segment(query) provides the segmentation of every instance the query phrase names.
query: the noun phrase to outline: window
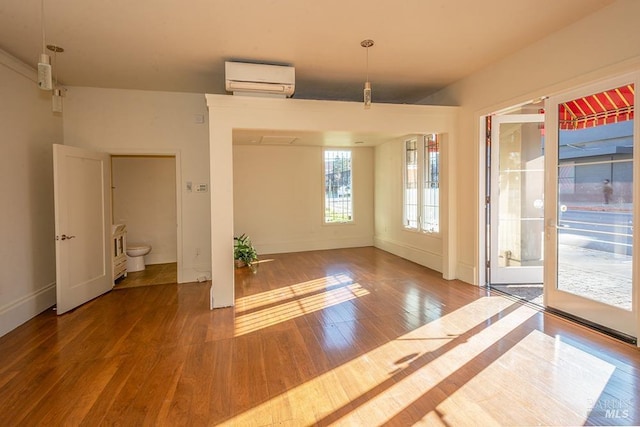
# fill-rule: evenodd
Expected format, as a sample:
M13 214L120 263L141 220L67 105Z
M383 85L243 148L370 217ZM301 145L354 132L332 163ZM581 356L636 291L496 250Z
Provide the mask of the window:
M324 182L325 187L324 191L325 195L324 212L324 222L328 224L331 223L347 223L353 221L352 184L352 160L351 151L347 150L324 150Z
M405 141L404 150L404 187L403 191L404 201L404 229L433 233L439 232L439 158L440 152L439 141L436 134L422 135Z
M437 134L426 135L424 141L424 159L425 159L423 171L423 196L421 205L423 210L422 221L422 231L435 233L439 232L439 171L440 149Z
M418 138L405 141L405 166L404 170L405 174L404 181L404 227L410 229L418 229L418 181L417 177L418 167L418 157L417 152Z

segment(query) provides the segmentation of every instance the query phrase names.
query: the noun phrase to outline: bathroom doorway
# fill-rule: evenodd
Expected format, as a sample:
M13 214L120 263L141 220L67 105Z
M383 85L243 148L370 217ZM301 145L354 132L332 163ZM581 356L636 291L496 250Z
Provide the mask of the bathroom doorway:
M178 282L178 218L176 176L176 156L170 155L111 155L112 181L112 224L125 224L127 231L127 243L129 247L133 245L151 245L151 252L144 256L146 268L142 271L128 272L127 276L116 280L114 289L156 285Z

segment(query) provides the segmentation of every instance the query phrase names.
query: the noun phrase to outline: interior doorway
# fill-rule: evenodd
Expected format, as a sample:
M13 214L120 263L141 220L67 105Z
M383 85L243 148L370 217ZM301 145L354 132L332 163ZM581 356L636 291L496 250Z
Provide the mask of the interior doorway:
M145 270L130 272L116 281L114 289L173 283L178 283L177 274L178 270L177 215L176 157L171 155L111 155L112 183L112 224L125 224L127 231L127 247L147 245L152 249L144 258L146 266Z

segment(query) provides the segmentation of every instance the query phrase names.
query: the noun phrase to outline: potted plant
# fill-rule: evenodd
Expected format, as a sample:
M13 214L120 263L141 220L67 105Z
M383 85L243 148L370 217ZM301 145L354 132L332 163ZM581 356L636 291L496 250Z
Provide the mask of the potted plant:
M234 237L234 256L236 267L249 266L254 273L256 272L256 268L254 262L258 260L258 256L257 252L253 246L250 239L246 234L242 234L242 235L238 237Z

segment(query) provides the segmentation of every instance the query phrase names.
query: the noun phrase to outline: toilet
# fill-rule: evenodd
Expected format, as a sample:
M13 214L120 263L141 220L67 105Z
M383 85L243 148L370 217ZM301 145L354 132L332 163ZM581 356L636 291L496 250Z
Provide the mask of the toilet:
M148 254L152 249L151 245L145 244L140 244L132 243L127 245L126 249L127 259L127 272L133 272L145 270L145 263L144 256Z

